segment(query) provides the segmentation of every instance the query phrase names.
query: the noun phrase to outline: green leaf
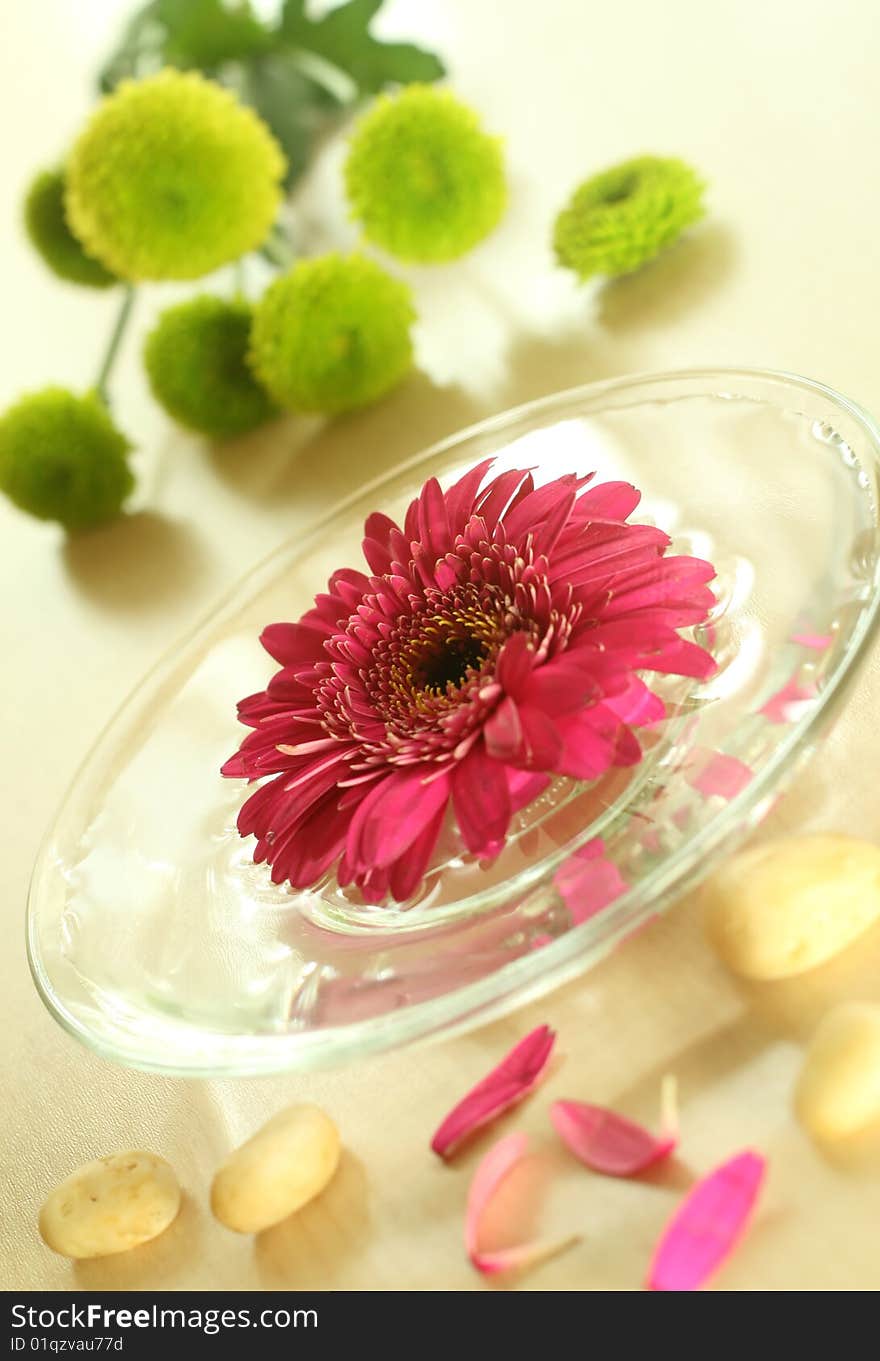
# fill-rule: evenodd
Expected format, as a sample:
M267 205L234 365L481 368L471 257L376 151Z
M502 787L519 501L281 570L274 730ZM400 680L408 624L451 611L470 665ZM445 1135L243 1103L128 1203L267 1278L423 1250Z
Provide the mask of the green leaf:
M255 60L242 68L242 79L238 89L241 98L253 106L269 125L288 158L287 186L292 185L304 171L320 138L334 128L344 115L345 106L333 93L302 69L296 53L280 51Z
M369 25L381 6L383 0L348 0L318 20L310 20L305 13L305 0L284 0L279 33L289 44L315 54L349 74L363 94L374 94L389 84L405 84L413 81L432 82L445 75L445 67L434 54L409 43L385 43L369 34Z
M221 0L158 0L158 17L165 27L164 57L169 64L209 71L227 62L246 59L271 49L275 37L254 15L248 0L241 0L237 3L225 3Z
M249 59L270 50L277 41L277 35L259 22L247 0L226 3L222 0L151 0L132 16L117 47L99 73L99 88L105 93L112 91L123 78L142 78L168 64L184 69L199 69L210 75L225 63Z

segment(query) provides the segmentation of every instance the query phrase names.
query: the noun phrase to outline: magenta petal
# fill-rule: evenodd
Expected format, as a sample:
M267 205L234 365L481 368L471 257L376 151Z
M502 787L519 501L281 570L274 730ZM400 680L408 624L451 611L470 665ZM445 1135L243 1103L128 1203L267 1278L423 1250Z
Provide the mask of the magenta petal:
M531 1032L512 1049L499 1064L458 1103L439 1126L431 1142L431 1149L442 1158L450 1157L466 1138L526 1096L536 1084L546 1066L555 1042L555 1032L544 1024Z
M506 835L511 815L510 795L504 764L490 758L481 742L457 766L452 781L453 805L457 822L468 850L477 855L487 855Z
M477 1168L468 1191L464 1234L466 1251L473 1265L483 1274L492 1275L505 1271L524 1267L555 1254L574 1239L569 1239L559 1242L540 1242L522 1244L514 1247L487 1252L479 1247L479 1230L482 1217L500 1184L528 1151L527 1135L515 1133L500 1140L490 1149Z
M550 1112L551 1121L560 1138L578 1159L593 1170L604 1175L623 1178L635 1176L670 1154L677 1147L678 1137L673 1107L674 1085L668 1081L664 1086L664 1104L669 1108L664 1112L663 1129L658 1136L610 1109L586 1103L563 1101L554 1102Z
M446 803L449 795L448 779L442 778L425 783L424 770L417 768L412 771L393 774L372 787L358 807L352 819L347 846L348 858L358 871L368 872L387 868L410 847Z
M698 1183L689 1193L667 1224L656 1249L649 1271L647 1285L652 1290L677 1291L695 1291L705 1284L734 1248L745 1228L760 1191L766 1168L766 1158L753 1151L745 1151L727 1161Z
M523 734L516 703L511 697L505 697L484 725L484 739L487 753L497 761L510 761L518 759L522 750Z

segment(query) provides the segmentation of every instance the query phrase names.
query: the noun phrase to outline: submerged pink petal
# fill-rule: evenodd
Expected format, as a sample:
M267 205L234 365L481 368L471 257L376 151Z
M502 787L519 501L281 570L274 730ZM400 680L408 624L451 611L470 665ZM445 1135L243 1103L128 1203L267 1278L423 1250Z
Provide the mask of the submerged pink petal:
M677 1291L694 1291L703 1286L731 1252L744 1231L760 1191L766 1168L766 1158L753 1151L745 1151L730 1159L697 1183L677 1209L667 1225L656 1248L649 1271L647 1285L652 1290Z
M687 777L692 786L705 797L718 796L728 801L734 798L745 789L754 777L754 772L750 766L733 756L715 752L695 775Z
M674 1080L665 1080L663 1085L661 1132L657 1135L612 1110L591 1104L571 1101L556 1101L550 1109L551 1121L560 1138L578 1159L593 1170L608 1176L625 1178L635 1176L669 1155L677 1147L678 1139Z
M482 1160L475 1173L468 1192L464 1234L466 1251L473 1265L483 1274L492 1275L514 1269L521 1269L556 1254L574 1239L552 1242L541 1241L488 1251L479 1246L479 1233L482 1217L498 1188L506 1177L528 1152L528 1140L526 1134L514 1133L498 1141Z
M759 712L775 724L784 724L796 722L811 707L817 695L817 690L814 684L802 685L793 677L762 705Z
M531 1032L512 1049L499 1064L462 1099L445 1118L432 1138L431 1149L442 1158L449 1158L465 1139L525 1097L537 1083L547 1064L555 1041L555 1032L544 1024Z
M794 634L790 637L792 642L816 651L825 651L831 646L834 640L834 634L821 634L808 631Z
M598 913L627 891L628 887L616 864L606 857L604 841L600 838L594 838L582 846L563 862L554 874L554 885L565 903L575 923L580 924Z

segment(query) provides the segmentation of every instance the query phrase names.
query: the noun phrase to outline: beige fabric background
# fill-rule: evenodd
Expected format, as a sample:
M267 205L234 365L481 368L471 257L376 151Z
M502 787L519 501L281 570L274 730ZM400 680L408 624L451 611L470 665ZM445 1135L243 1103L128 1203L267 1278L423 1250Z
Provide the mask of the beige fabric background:
M638 1289L654 1236L691 1176L748 1143L766 1150L772 1169L759 1220L717 1283L724 1290L880 1287L880 1149L874 1139L831 1159L816 1152L790 1118L790 1090L803 1042L827 1003L840 996L880 996L880 931L807 980L749 989L728 978L703 942L694 905L684 904L590 976L517 1015L444 1046L387 1056L345 1073L249 1082L175 1082L124 1071L93 1058L58 1030L35 997L24 960L22 916L30 867L45 826L79 760L137 677L252 563L360 481L479 416L580 381L633 371L697 364L769 364L820 378L880 411L877 136L880 29L872 0L625 1L602 7L575 0L414 0L387 4L386 31L435 43L448 57L456 86L507 139L513 183L511 212L495 238L458 267L417 273L421 372L383 405L336 426L297 420L218 453L172 430L148 399L132 341L118 382L119 415L141 444L142 508L134 519L73 544L0 504L3 627L2 704L2 1111L0 1115L0 1285L12 1289L355 1287L360 1289L485 1287L462 1259L461 1210L476 1151L446 1170L426 1150L438 1116L518 1036L543 1019L559 1028L561 1055L545 1088L515 1118L534 1138L542 1231L579 1229L582 1242L520 1283L530 1289ZM27 250L15 219L19 194L31 171L57 157L90 99L89 76L127 4L120 0L41 0L5 8L0 63L3 174L0 402L48 382L88 384L115 304L54 283ZM683 155L704 169L712 183L710 220L654 268L595 297L551 269L546 244L550 216L580 176L643 149ZM83 1160L136 1144L172 1159L188 1192L181 1218L160 1241L124 1257L74 1267L49 1253L36 1236L36 1209L48 1188ZM205 1193L215 1162L280 1105L301 1096L320 1100L340 1123L348 1153L330 1190L295 1220L251 1241L212 1224ZM580 1171L555 1150L545 1116L549 1098L582 1095L653 1120L660 1073L673 1069L681 1079L686 1152L672 1173L641 1184L609 1183ZM880 677L876 653L825 751L788 800L781 821L880 835L876 732ZM346 236L315 221L328 206L341 219L338 151L330 150L303 196L310 246ZM140 302L136 330L174 292L157 288Z

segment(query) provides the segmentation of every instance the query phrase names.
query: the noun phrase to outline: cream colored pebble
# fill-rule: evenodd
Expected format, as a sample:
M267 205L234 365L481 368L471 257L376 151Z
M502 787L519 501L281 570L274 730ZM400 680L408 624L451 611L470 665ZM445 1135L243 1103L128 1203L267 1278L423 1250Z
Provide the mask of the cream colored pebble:
M817 1139L833 1139L847 1136L880 1121L880 1005L856 1002L838 1006L824 1018L810 1044L795 1094L795 1108L801 1122Z
M169 1226L178 1214L181 1198L180 1187L174 1170L165 1160L150 1152L135 1151L100 1158L77 1169L50 1194L39 1212L39 1231L44 1241L54 1252L76 1259L100 1257L134 1248L155 1238Z
M751 979L779 979L803 973L832 957L863 933L880 915L880 847L842 835L819 834L798 836L772 841L734 856L713 875L703 890L707 906L707 931L722 958L734 972Z
M335 1173L340 1158L340 1138L335 1125L321 1109L312 1105L294 1105L280 1112L266 1123L254 1136L232 1153L214 1177L211 1190L211 1208L216 1218L227 1227L241 1233L256 1233L286 1218L320 1193Z

